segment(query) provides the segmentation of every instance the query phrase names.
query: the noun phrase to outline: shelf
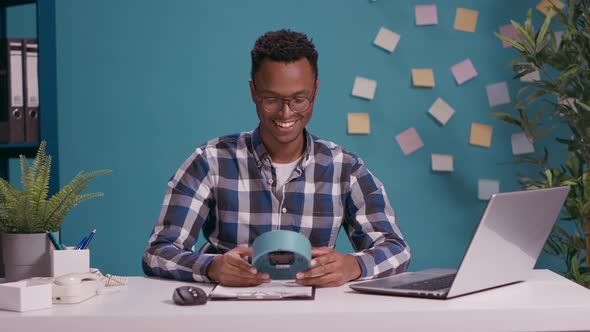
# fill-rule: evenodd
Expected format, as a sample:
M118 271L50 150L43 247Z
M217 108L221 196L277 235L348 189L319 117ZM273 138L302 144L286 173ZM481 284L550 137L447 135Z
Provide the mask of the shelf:
M3 0L1 1L0 2L0 8L2 7L6 7L20 5L32 4L36 3L36 0Z
M39 144L38 142L36 143L0 143L0 158L17 158L22 154L28 157L34 157L38 148Z

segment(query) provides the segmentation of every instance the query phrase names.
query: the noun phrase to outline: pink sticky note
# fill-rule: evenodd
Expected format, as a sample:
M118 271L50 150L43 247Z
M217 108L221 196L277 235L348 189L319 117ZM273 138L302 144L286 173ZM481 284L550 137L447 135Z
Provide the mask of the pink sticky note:
M412 127L397 135L395 138L398 143L403 151L404 155L408 155L412 153L420 148L424 146L423 142L414 128Z
M420 26L423 25L434 25L438 24L437 9L436 5L419 5L415 6L416 25Z
M500 83L491 84L486 86L486 90L490 107L494 107L500 105L507 104L511 102L508 87L506 82L498 82Z
M513 25L509 24L508 25L500 26L499 30L501 35L509 38L516 41L520 42L520 38L516 29ZM510 44L502 40L502 44L503 48L507 48L512 46Z
M478 74L469 58L468 58L463 61L451 67L452 72L458 85L460 85L473 78L477 76Z

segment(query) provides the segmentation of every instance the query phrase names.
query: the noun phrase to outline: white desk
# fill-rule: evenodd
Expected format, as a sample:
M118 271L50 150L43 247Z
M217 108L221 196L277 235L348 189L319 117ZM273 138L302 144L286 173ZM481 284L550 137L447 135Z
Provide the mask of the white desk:
M54 305L49 309L21 313L0 311L0 330L4 332L21 331L49 332L54 331L98 331L102 332L121 331L234 331L338 331L414 331L418 330L435 331L474 331L478 330L509 331L567 331L590 330L590 291L548 270L535 270L530 279L526 282L449 300L435 300L361 294L353 291L346 285L339 288L329 288L317 289L315 301L209 301L206 305L182 307L172 303L172 293L175 288L188 283L140 277L130 277L129 286L119 292L101 295L80 304L68 305ZM213 285L197 284L208 291Z

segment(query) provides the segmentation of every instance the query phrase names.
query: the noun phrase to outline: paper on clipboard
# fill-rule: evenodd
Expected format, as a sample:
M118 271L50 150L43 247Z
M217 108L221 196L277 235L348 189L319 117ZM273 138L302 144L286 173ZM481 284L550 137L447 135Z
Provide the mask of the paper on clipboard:
M216 286L209 295L210 300L280 300L303 299L314 299L314 288L310 286L304 286L296 284L293 280L274 280L268 283L252 287L230 287L219 285Z

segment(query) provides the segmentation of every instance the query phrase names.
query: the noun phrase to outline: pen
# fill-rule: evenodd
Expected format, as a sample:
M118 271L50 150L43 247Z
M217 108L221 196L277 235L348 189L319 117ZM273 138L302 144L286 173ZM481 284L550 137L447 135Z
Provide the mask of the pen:
M84 244L87 240L88 237L86 235L79 243L75 248L77 250L82 248Z
M46 233L53 245L56 250L63 250L63 248L56 238L54 234L51 230L45 230Z
M94 229L90 234L88 237L88 238L84 244L81 249L87 249L90 242L93 238L96 232L96 229Z

